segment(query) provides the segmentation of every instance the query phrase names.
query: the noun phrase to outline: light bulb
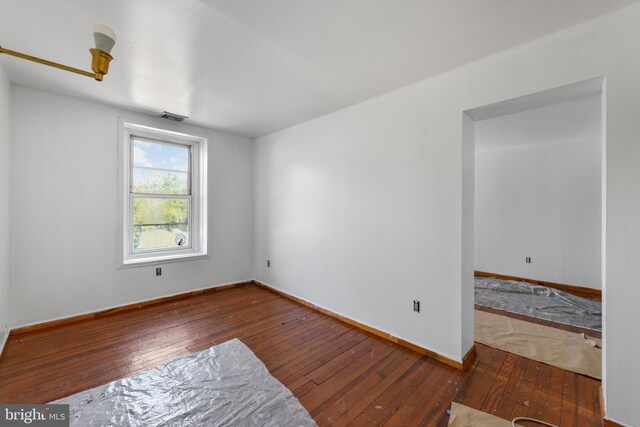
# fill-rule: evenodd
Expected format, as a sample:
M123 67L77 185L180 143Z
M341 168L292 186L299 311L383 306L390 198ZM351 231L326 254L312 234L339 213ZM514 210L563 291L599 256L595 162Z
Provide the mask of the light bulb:
M94 33L95 47L100 50L109 54L115 44L116 40L116 36L113 30L105 25L99 24L94 27Z

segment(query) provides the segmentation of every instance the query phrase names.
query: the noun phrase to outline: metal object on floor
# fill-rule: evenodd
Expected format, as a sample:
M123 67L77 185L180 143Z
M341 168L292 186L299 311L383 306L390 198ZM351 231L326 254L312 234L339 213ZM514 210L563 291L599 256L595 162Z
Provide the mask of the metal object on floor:
M558 427L556 425L542 421L537 419L525 417L517 417L512 420L512 426L514 427L518 427L516 424L517 421L526 421L535 423L551 427Z
M598 331L602 331L602 310L601 303L569 294L565 292L548 287L522 282L483 277L475 277L475 303L479 305L565 324Z

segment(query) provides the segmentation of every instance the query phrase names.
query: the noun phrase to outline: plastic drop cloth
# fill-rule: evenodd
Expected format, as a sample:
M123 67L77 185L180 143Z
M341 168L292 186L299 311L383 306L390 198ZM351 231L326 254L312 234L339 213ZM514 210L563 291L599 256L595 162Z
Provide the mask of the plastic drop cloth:
M479 305L503 310L561 323L598 331L602 331L602 312L601 303L569 294L565 292L551 288L523 282L482 277L475 277L475 303Z
M126 378L52 402L70 405L70 425L76 426L316 426L316 424L292 393L272 376L261 361L238 338L200 352L192 354L130 377Z

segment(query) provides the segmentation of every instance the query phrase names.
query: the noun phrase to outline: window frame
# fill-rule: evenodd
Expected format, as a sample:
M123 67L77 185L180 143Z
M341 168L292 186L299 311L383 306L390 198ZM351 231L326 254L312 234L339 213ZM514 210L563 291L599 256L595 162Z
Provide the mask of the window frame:
M120 212L122 228L120 252L121 266L147 265L207 256L207 182L208 138L203 136L188 134L129 122L121 120L121 157L120 162L121 178L121 207ZM149 194L132 193L133 157L133 146L134 139L157 143L189 147L189 168L188 183L190 191L190 195ZM179 248L162 248L150 250L138 251L133 250L134 225L133 220L133 201L137 197L189 199L189 246Z

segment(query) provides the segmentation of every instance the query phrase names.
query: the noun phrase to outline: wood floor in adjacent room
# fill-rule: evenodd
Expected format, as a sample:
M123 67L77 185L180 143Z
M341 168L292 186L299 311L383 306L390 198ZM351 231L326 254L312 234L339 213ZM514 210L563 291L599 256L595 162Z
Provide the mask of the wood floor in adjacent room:
M447 425L448 417L445 412L452 400L509 419L516 416L534 417L562 426L602 426L599 396L600 382L592 379L481 345L475 363L470 371L462 372L351 326L254 285L243 285L238 287L120 313L84 322L24 334L11 337L0 362L0 403L44 403L145 370L155 365L237 337L252 349L276 378L292 390L319 425Z

